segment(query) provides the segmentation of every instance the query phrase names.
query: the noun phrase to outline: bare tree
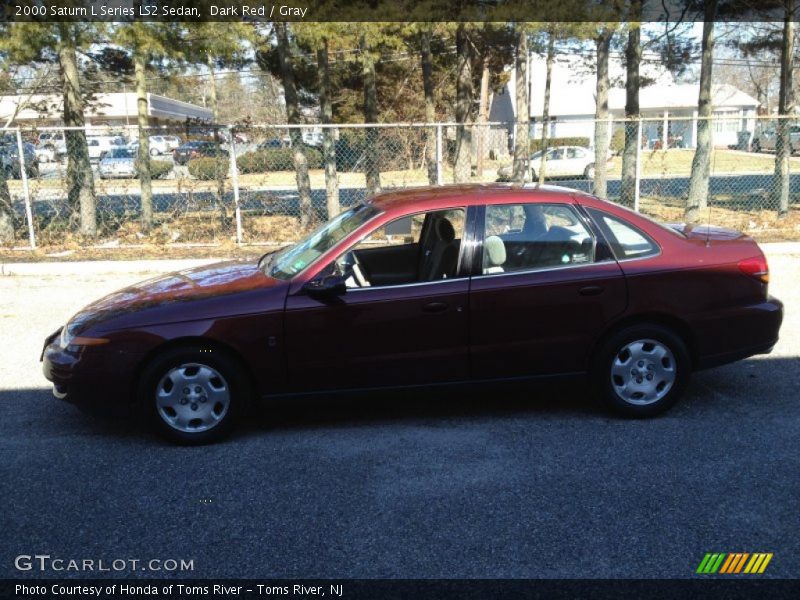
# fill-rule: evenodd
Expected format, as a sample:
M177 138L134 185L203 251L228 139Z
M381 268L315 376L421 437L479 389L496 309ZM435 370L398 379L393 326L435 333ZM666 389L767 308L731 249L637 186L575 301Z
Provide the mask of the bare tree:
M472 50L466 23L460 22L457 27L456 32L457 70L455 116L458 124L456 128L456 149L454 175L455 183L469 182L471 174L471 159L472 131L466 125L471 111L473 98L473 88L471 64Z
M545 180L546 172L548 141L548 132L550 116L550 103L552 76L553 65L555 56L555 32L552 26L548 32L548 39L546 61L546 70L542 124L541 147L541 156L538 177L539 184L544 184Z
M781 61L779 103L779 114L782 118L778 122L776 144L775 175L777 182L774 188L774 202L778 209L779 218L785 217L789 210L789 161L791 153L790 122L786 117L795 113L793 79L795 35L795 0L784 0L784 16L783 35L781 51Z
M594 139L595 159L595 168L593 184L593 193L600 197L607 197L607 166L606 155L609 144L609 128L608 124L609 110L609 67L610 47L614 32L613 27L601 27L595 39L597 77L596 78L596 103Z
M640 116L639 94L640 88L640 66L642 53L641 42L641 32L639 20L641 9L641 0L631 0L631 21L625 53L626 59L626 74L625 137L622 164L620 203L624 205L633 206L635 201L636 187L636 164L637 146L642 143L638 136L638 129L637 124L634 120Z
M340 212L339 192L335 148L334 131L331 127L326 127L323 131L323 156L325 167L326 197L328 219L332 218ZM323 124L329 124L333 121L331 95L330 68L328 54L328 39L324 37L317 51L317 61L319 72L319 92L321 120Z
M700 214L707 206L707 200L709 189L710 165L712 145L711 126L710 118L712 114L712 76L714 44L714 23L717 7L717 0L707 0L705 6L705 14L702 41L701 66L698 105L698 116L696 148L692 163L685 217L688 222L695 222Z
M292 64L291 49L287 23L276 22L275 24L281 77L284 89L287 121L290 124L300 124L301 120L297 90L295 84L294 68ZM293 155L300 205L300 226L305 229L314 220L308 162L305 152L301 129L297 128L290 128L289 133L293 151Z
M515 88L516 122L514 141L514 152L512 181L523 184L529 171L530 150L529 135L529 123L530 119L529 112L528 89L528 33L521 25L517 25L517 42L515 56L515 66L516 84Z

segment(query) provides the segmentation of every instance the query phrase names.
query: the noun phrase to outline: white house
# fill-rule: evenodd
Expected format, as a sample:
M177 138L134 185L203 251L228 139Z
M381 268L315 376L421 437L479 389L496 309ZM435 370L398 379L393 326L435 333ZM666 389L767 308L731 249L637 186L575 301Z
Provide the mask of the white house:
M653 83L640 89L640 112L645 119L642 125L642 136L648 145L667 147L668 141L677 142L684 147L694 147L696 142L699 84L678 84L666 69L652 62L644 62L641 68L641 75ZM587 68L584 58L563 57L554 62L551 79L549 137L585 137L593 141L594 129L596 75L592 65ZM712 144L724 147L737 143L739 131L754 132L758 100L730 85L723 84L712 86L712 100L714 119L712 127ZM546 70L545 59L531 55L531 83L530 112L533 123L531 134L537 137L541 136ZM619 60L612 60L609 69L612 86L609 92L609 120L623 119L625 112L624 68ZM513 121L515 117L515 103L516 78L512 68L510 81L502 92L494 96L490 114L490 121ZM620 122L614 127L623 127Z
M63 124L63 97L59 94L0 96L0 126L9 122L9 126L57 126ZM135 93L102 93L94 95L85 108L86 126L116 126L133 125L137 124L137 97ZM211 122L213 118L212 111L201 106L154 94L147 94L147 113L151 125L177 125L189 121Z

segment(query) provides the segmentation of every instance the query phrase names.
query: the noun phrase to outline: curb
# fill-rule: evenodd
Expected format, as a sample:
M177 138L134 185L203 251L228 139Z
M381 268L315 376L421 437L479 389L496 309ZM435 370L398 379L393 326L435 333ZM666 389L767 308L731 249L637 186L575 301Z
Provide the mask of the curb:
M226 260L221 258L215 259L159 259L132 261L85 261L81 262L55 261L32 263L0 263L0 276L32 276L37 277L48 276L89 275L136 275L161 274L219 262Z

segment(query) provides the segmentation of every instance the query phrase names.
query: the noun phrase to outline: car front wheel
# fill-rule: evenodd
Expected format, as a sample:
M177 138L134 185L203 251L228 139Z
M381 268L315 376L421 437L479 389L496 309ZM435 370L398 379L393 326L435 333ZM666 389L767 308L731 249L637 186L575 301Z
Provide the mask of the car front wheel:
M584 177L589 180L593 180L595 176L595 169L594 165L588 165L585 170L584 173Z
M172 348L157 356L146 368L141 379L139 398L147 415L158 433L172 442L190 445L203 444L218 441L230 433L247 398L248 390L247 381L237 363L225 354L211 347Z
M607 404L618 413L632 417L651 417L665 412L679 400L690 378L691 363L686 345L680 337L667 328L654 324L630 326L612 335L603 345L596 357L593 372L594 385Z

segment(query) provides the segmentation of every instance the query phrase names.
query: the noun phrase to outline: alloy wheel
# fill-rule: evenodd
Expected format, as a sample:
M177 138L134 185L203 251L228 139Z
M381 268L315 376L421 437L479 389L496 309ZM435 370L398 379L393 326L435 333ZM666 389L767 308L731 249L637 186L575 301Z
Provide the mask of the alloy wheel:
M171 369L161 378L155 392L155 400L158 414L163 421L172 428L183 433L197 433L207 431L213 428L223 420L229 410L231 399L231 392L229 384L217 370L209 366L198 363L185 363Z
M624 401L633 405L642 406L657 402L666 396L675 383L677 374L677 363L671 350L663 343L653 339L641 339L626 344L613 357L610 373L612 388L618 397Z

